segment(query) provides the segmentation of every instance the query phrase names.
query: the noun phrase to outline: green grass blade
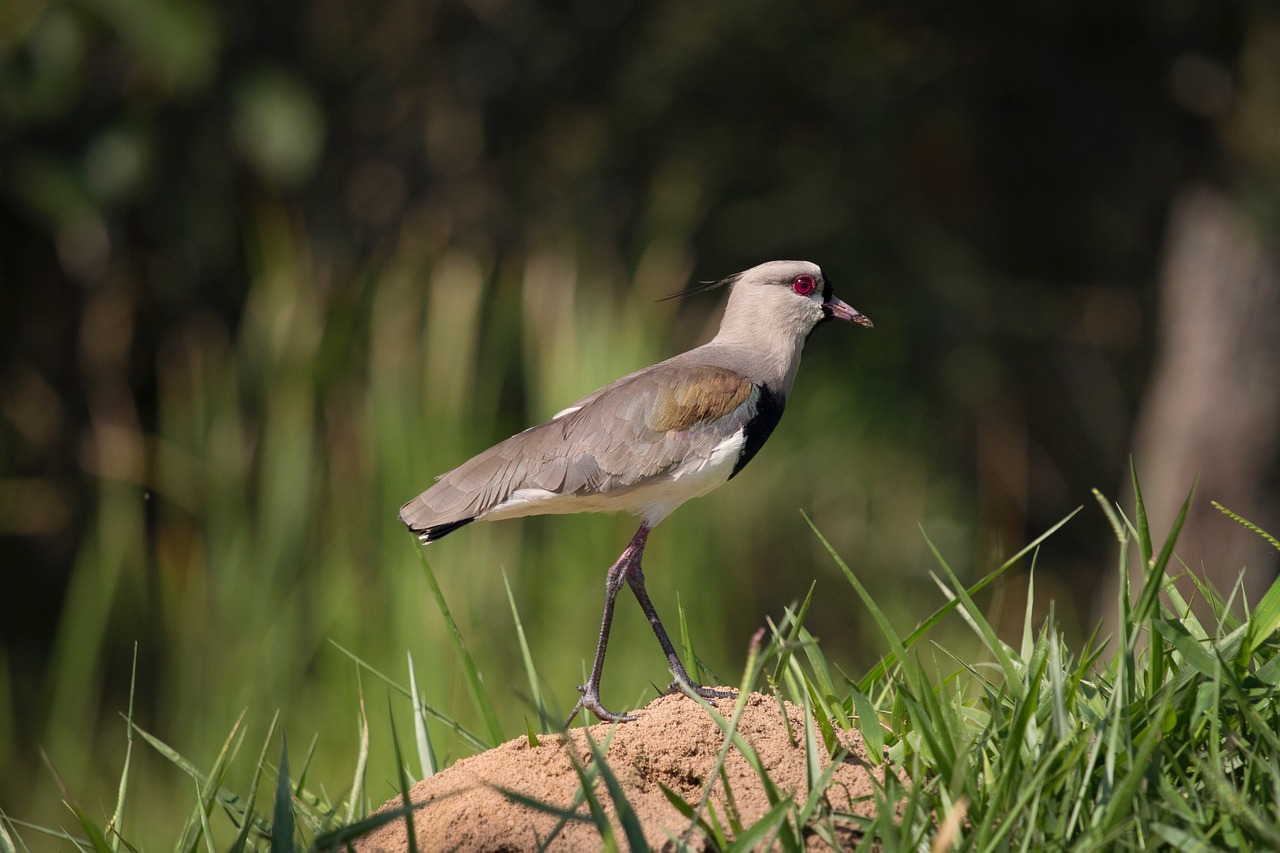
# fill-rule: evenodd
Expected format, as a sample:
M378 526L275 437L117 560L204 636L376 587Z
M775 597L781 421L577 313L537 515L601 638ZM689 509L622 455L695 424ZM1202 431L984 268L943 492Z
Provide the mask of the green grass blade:
M1172 555L1177 538L1184 524L1195 493L1194 483L1187 497L1182 505L1168 536L1158 555L1146 558L1144 565L1145 575L1145 584L1132 616L1135 623L1147 622L1155 613L1163 586L1162 580ZM1130 637L1130 650L1141 636L1138 632L1133 632Z
M1159 620L1154 623L1155 633L1165 639L1182 657L1183 661L1204 676L1210 678L1217 678L1221 673L1221 665L1218 659L1203 647L1187 630L1181 622Z
M730 749L735 747L760 778L766 795L772 804L781 797L774 782L768 775L756 751L739 733L737 729L749 698L750 689L764 664L760 649L763 633L762 629L753 636L748 648L748 657L731 719L725 720L705 698L691 692L684 694L700 705L725 736L713 766L707 774L702 795L696 808L694 821L682 836L687 837L701 819L701 815L709 808L712 790L716 781L720 776ZM726 796L730 794L726 783Z
M201 785L202 795L188 822L180 848L194 853L201 832L200 825L202 819L206 816L216 800L232 800L238 805L238 798L222 793L222 785L230 762L238 752L244 736L243 720L246 712L242 710L216 758L213 766L207 775L195 770L194 766L186 762L191 769L190 774Z
M421 778L429 778L437 772L436 758L426 726L426 720L420 693L417 683L411 650L407 654L407 661L412 699L413 716L416 745L422 774Z
M711 841L716 849L724 849L728 843L722 832L700 817L696 817L694 807L678 793L658 780L658 785L666 800L686 819L692 821L691 828L685 832L685 843L692 837L694 826L701 831L705 837Z
M680 634L680 642L688 672L695 683L702 683L703 679L689 629L686 612L680 597L677 593L677 617Z
M413 813L413 804L411 794L412 786L405 769L406 765L400 743L393 713L388 700L388 710L397 777L404 808L404 817L407 848L410 853L417 853L417 841Z
M70 810L86 833L87 843L96 853L112 853L111 848L102 832L88 816L74 801L67 786L46 752L42 749L41 754L45 764L52 775L62 797L63 803ZM64 833L63 836L78 847L82 846L81 842Z
M294 784L294 792L300 799L305 787L305 781L313 760L319 737L318 733L314 733L308 747L301 770L299 771L297 780Z
M1135 496L1135 510L1138 541L1144 567L1151 565L1154 551L1152 538L1150 533L1149 524L1141 491L1134 461L1130 456L1130 468L1131 480Z
M245 808L240 829L231 851L242 851L248 843L248 837L254 825L254 809L258 789L266 761L267 752L281 713L277 710L272 719L262 745L251 781L249 791L245 799Z
M294 815L292 801L292 790L288 767L287 738L282 734L281 754L274 799L270 847L271 853L291 853L294 849Z
M726 853L743 853L759 849L768 849L769 845L765 843L766 839L779 830L795 807L795 803L788 798L777 802L757 821L736 837Z
M906 647L882 610L866 588L819 530L807 514L803 514L807 524L836 564L871 614L881 633L889 644L891 653L899 660L905 659Z
M884 760L883 752L885 740L884 728L874 705L869 697L855 685L850 684L850 688L855 712L858 718L858 729L861 733L866 744L871 761L877 765L881 764Z
M583 801L587 804L591 819L601 837L601 849L607 853L617 853L618 847L613 828L601 803L594 791L594 776L581 763L573 752L568 752L567 756L575 773L578 777Z
M200 834L203 839L206 853L216 853L216 849L213 838L213 832L208 819L208 813L206 809L202 807L196 810L199 818ZM193 784L195 788L197 799L203 801L203 795L200 784L197 780L193 780Z
M1022 660L1029 660L1033 653L1033 616L1035 559L1033 555L1032 564L1028 572L1025 612L1019 656Z
M520 616L516 605L507 574L504 569L502 576L510 608L517 633L518 642L527 679L530 686L530 696L539 717L541 732L550 732L555 724L548 712L541 689L541 680L538 675Z
M811 604L817 581L812 581L805 598L796 614L791 618L786 639L780 644L781 652L769 680L773 684L777 684L781 677L782 672L786 669L795 644L799 639L799 635Z
M484 687L479 671L466 646L459 627L451 615L441 589L425 555L419 547L418 553L422 568L438 608L444 619L458 660L462 666L475 709L482 719L489 742L488 746L495 746L505 740L493 705Z
M997 659L1001 666L1009 686L1020 692L1021 684L1019 677L1020 667L1016 665L1005 643L999 637L931 539L922 531L927 545L952 585L950 590L940 583L945 595L956 595L961 603L960 614Z
M830 672L830 666L817 641L807 630L801 627L799 631L800 642L813 676L811 684L813 695L818 699L819 709L825 718L835 720L837 724L846 729L850 727L851 722L845 713L844 706L837 696L837 689Z
M450 717L424 702L421 706L422 710L457 734L479 752L491 748L489 744L479 735ZM345 647L330 638L331 644L355 663L359 668L372 674L384 683L391 689L412 700L410 691L379 670L371 666Z
M593 819L578 812L575 807L564 808L538 799L518 791L500 786L495 786L495 790L499 792L502 796L520 805L558 818L562 824L574 823L595 824ZM540 849L547 849L551 840L558 834L559 827L546 839L542 839L543 843ZM585 800L580 793L574 802L579 805Z
M360 741L356 765L350 789L344 823L349 825L355 820L357 812L364 797L365 783L370 742L368 722L362 684L358 683L359 705L358 725ZM357 678L359 682L359 669L357 669Z
M593 761L613 803L616 817L621 825L630 851L648 851L649 847L643 833L637 814L607 762L605 756L591 737L589 729L584 729L583 733L593 757Z
M0 809L0 853L18 853L18 849L13 837L6 828L7 820L4 812ZM664 787L664 793L667 791Z
M356 822L345 825L317 836L314 840L310 851L348 851L347 843L376 829L405 817L409 810L402 806L372 815Z
M1081 508L1078 507L1039 535L1033 541L967 589L970 596L974 595L993 582L1018 563L1028 554L1034 552L1041 544L1080 512ZM958 606L958 600L952 599L938 608L904 639L903 644L907 649L912 647ZM890 668L901 659L896 654L890 653L877 663L859 683L860 689L870 693L872 684L879 682Z
M107 828L107 833L111 838L112 851L118 851L123 826L128 787L129 770L131 762L133 742L133 714L136 685L138 645L135 640L133 651L131 670L129 698L127 707L125 732L126 740L126 748L117 793L117 801L115 810Z

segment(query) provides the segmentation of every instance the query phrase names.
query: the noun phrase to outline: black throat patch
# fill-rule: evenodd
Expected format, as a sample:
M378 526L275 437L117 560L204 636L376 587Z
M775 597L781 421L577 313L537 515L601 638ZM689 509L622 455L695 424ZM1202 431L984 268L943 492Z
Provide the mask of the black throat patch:
M739 457L729 477L730 480L743 469L759 451L779 422L785 406L785 397L775 393L764 385L758 385L760 394L754 416L748 421L744 428L744 440Z

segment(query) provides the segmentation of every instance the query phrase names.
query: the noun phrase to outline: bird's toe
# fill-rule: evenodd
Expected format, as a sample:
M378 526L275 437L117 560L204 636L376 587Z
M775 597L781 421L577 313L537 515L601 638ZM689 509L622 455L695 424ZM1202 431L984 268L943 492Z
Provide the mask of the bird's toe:
M592 689L590 685L582 685L577 688L582 695L565 721L564 728L568 728L580 711L585 710L589 711L602 721L615 723L636 721L639 717L635 713L618 713L612 712L605 708L601 702L597 690Z

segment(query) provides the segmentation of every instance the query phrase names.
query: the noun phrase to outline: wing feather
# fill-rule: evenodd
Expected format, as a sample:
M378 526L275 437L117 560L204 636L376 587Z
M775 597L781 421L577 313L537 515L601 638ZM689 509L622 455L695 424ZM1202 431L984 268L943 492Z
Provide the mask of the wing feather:
M559 495L606 495L636 488L686 465L708 459L713 448L750 422L760 398L760 389L736 371L717 366L664 363L623 378L582 399L554 419L508 438L440 477L437 483L401 508L402 520L429 541L472 519L481 518L521 489L536 489Z

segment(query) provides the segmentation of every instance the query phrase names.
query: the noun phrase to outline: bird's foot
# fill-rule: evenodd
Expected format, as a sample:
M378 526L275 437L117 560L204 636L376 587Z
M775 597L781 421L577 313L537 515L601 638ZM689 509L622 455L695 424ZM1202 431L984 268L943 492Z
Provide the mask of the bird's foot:
M692 693L704 699L736 699L739 694L735 691L728 691L702 686L690 681L683 681L677 678L667 689L664 695L670 695L680 693Z
M617 723L634 721L638 719L638 715L626 713L618 714L607 710L602 704L599 698L598 689L589 684L577 688L582 695L574 707L564 724L564 728L567 729L582 709L588 710L603 721Z

